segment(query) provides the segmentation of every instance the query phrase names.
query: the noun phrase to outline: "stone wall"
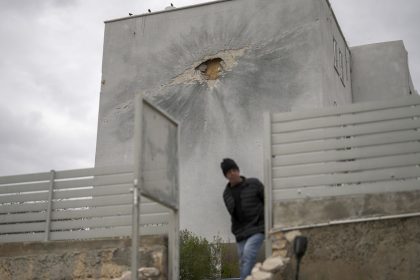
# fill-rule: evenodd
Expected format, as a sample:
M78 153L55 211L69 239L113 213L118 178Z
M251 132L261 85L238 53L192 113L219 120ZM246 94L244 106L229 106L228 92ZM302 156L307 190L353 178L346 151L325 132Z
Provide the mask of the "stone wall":
M308 250L302 259L300 273L300 280L334 280L338 279L342 280L395 279L418 279L420 272L420 217L410 217L412 218L394 219L344 224L300 230L300 232L291 232L287 233L279 232L273 234L273 255L289 257L291 261L287 266L275 279L294 279L296 263L292 250L292 241L295 235L300 234L308 237ZM289 242L286 237L288 234L293 236L288 236Z
M86 241L66 241L0 244L0 279L4 280L27 279L102 279L100 280L112 279L121 277L128 270L130 270L131 252L131 239L123 238L125 239L109 239ZM147 279L160 280L167 279L167 239L163 236L150 236L141 238L140 261L140 267L156 267L159 271L159 276L149 278Z

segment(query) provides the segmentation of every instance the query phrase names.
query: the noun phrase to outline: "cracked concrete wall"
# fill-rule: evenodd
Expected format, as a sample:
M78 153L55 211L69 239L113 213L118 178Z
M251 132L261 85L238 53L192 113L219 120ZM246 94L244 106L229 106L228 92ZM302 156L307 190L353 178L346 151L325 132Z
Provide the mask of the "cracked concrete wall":
M59 280L68 279L95 279L106 280L120 277L125 271L130 270L131 250L131 239L125 238L123 239L110 239L83 241L66 241L46 242L16 243L0 244L0 279L5 280L26 279L30 280L41 279ZM139 267L156 267L160 272L159 276L150 279L163 280L167 279L167 241L166 237L159 236L144 236L141 238L140 251L141 256Z
M308 237L308 249L301 262L299 280L334 280L339 279L343 280L400 279L418 279L420 274L420 217L405 218L345 224L300 230L301 234ZM293 256L290 263L279 279L294 279L296 260ZM273 239L284 234L279 232L272 235Z
M277 1L233 0L122 19L106 22L96 157L96 166L131 164L133 160L133 95L141 93L180 123L180 220L181 226L209 238L217 234L226 239L232 239L229 216L222 201L222 193L226 182L220 170L219 163L224 156L236 159L244 176L263 178L262 153L263 126L262 119L264 111L284 112L296 109L318 107L349 102L349 88L336 86L331 49L325 50L324 37L334 31L325 22L330 15L325 0L291 0ZM220 57L222 68L218 80L206 80L197 67L207 60ZM211 214L211 223L202 221Z
M304 226L327 223L331 221L340 221L365 218L374 218L380 216L388 216L420 212L420 191L408 191L406 192L390 192L361 194L348 196L326 197L314 199L302 199L289 201L277 202L273 205L273 223L275 228L293 227Z

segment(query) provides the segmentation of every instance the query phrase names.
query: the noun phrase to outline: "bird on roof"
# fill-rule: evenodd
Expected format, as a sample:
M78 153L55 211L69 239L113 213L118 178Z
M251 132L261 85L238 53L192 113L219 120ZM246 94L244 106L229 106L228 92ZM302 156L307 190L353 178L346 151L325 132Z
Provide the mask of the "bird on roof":
M130 17L131 16L134 15L132 13L128 13Z
M174 8L173 3L170 3L170 6L166 7L165 10L170 10L175 9L175 6Z
M151 13L151 9L148 9L148 12Z

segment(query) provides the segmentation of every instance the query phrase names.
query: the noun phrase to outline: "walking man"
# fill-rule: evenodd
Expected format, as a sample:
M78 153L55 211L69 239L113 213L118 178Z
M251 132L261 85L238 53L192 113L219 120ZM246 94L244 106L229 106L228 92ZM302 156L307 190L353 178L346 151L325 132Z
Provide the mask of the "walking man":
M231 230L236 239L240 263L240 279L243 280L250 274L252 269L256 262L256 257L264 239L264 186L257 178L246 178L240 175L240 171L238 166L235 161L229 158L225 158L221 163L221 168L225 177L228 181L223 194L223 198L227 209L231 216L232 225Z

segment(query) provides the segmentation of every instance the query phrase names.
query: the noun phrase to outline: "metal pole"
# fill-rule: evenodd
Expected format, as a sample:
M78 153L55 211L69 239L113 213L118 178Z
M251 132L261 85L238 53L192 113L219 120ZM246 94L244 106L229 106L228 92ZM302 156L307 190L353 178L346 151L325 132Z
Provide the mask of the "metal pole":
M299 276L300 264L300 259L297 260L296 269L295 280L299 280Z
M51 223L52 203L54 187L55 177L55 172L56 171L52 170L50 172L50 181L48 199L48 203L46 217L45 237L44 241L49 241L50 239L50 227Z
M140 219L140 205L141 183L141 178L142 174L141 170L142 150L141 152L142 144L142 113L143 99L141 94L136 95L134 100L135 102L134 137L134 169L133 192L133 210L132 219L133 217L132 226L132 247L131 270L132 280L138 280L138 265L140 260L139 253L139 249L140 237L139 233Z
M137 179L134 179L133 197L132 228L132 247L131 266L131 270L132 280L137 280L138 278L138 266L139 256L138 251L139 245L139 237L138 239L139 233L139 199L138 184Z
M272 243L271 238L269 233L272 229L272 191L272 164L271 160L272 156L271 129L271 115L269 112L265 112L263 116L264 124L263 123L264 130L263 141L263 150L264 160L263 164L264 172L264 195L265 203L264 207L265 211L265 254L266 258L270 257L272 253Z

